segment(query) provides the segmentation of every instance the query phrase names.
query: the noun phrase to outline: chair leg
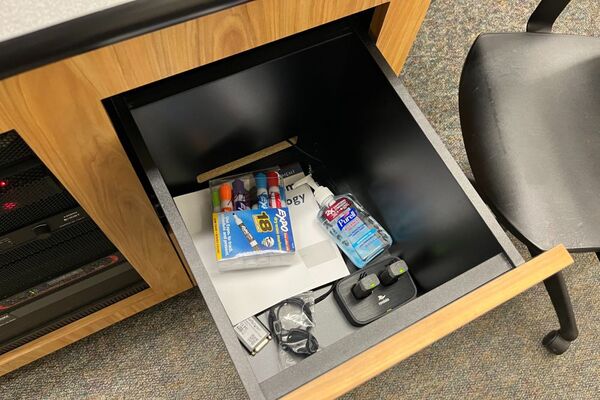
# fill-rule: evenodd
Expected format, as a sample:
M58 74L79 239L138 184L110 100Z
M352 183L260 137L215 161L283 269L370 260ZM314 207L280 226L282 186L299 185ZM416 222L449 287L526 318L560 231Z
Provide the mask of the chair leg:
M563 274L560 272L545 280L544 284L549 295L559 320L560 329L552 331L544 337L542 343L551 352L558 355L564 353L569 347L571 342L575 340L578 336L578 330L570 298L564 278Z
M551 352L558 355L567 351L571 342L575 340L578 336L578 330L566 283L563 274L560 272L544 280L544 284L556 313L560 324L560 329L552 331L545 336L542 342L545 347ZM540 253L539 251L530 251L532 255L536 255Z

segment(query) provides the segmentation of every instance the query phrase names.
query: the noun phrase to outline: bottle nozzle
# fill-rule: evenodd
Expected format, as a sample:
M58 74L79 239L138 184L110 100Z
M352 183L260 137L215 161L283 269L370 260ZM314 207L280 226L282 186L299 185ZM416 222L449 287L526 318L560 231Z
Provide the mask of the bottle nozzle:
M292 186L293 189L296 189L302 185L306 184L310 186L313 190L313 191L320 187L314 180L310 174L295 182Z
M313 189L314 193L315 199L320 206L326 205L327 201L330 197L333 197L333 193L327 187L321 186L315 182L310 174L294 183L292 186L293 189L297 189L299 187L304 184L308 185Z

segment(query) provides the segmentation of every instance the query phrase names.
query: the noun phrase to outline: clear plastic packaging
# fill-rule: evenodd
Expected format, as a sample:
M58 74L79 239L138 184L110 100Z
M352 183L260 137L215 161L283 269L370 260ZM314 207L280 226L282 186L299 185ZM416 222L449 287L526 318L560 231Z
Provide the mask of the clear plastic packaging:
M305 358L317 352L319 348L318 342L313 333L316 324L313 316L314 310L314 295L311 290L281 302L274 306L269 311L269 323L272 335L275 337L278 344L280 361L283 368L290 367Z
M213 227L216 256L219 266L223 271L263 267L291 265L295 260L295 247L289 211L286 205L285 190L278 168L270 169L216 179L209 182L213 204Z

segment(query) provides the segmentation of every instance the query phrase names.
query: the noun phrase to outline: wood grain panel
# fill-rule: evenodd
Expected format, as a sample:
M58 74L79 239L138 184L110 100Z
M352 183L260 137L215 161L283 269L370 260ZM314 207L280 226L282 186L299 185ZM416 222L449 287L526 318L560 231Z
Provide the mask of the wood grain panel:
M200 18L113 45L128 84L128 88L140 86L241 52L291 35L340 18L383 4L386 0L261 0L251 2Z
M87 74L68 60L2 82L0 86L0 116L7 118L38 156L61 181L108 237L114 243L151 287L168 295L191 287L191 283L152 207L112 127L110 120L100 104L99 92L106 84L100 83L98 88Z
M215 178L225 175L235 170L243 167L254 162L289 148L297 143L297 136L288 138L288 139L262 149L256 152L249 154L238 159L197 175L196 180L199 183L203 183Z
M371 32L377 36L376 45L382 54L395 72L399 75L403 67L407 57L420 28L430 4L430 0L396 0L377 9L372 21Z
M573 259L563 246L557 246L524 264L508 272L411 326L305 385L284 397L285 400L318 399L334 399L372 378L498 306L573 263Z
M164 300L165 296L150 289L148 289L103 309L31 342L0 356L0 376L5 374L85 337L102 329L150 307Z

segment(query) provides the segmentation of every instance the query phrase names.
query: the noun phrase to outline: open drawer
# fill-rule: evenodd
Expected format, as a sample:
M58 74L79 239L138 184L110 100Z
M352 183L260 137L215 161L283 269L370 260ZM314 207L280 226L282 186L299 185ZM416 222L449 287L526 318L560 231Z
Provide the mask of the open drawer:
M250 397L271 399L280 397L317 398L340 395L572 263L564 248L555 249L520 267L523 260L406 91L361 28L348 20L324 26L105 100L105 104L125 148L179 254L195 278ZM406 260L419 291L416 299L361 328L349 324L332 296L316 305L315 316L321 351L286 369L281 369L274 340L255 356L250 356L240 344L191 238L190 221L185 221L174 199L208 186L196 182L196 176L291 138L296 136L301 149L322 161L321 181L338 193L352 192L395 239L390 253ZM245 171L297 161L314 165L312 158L291 147L243 166Z

